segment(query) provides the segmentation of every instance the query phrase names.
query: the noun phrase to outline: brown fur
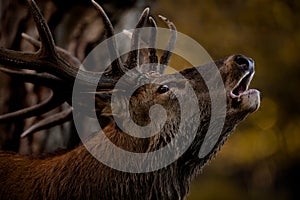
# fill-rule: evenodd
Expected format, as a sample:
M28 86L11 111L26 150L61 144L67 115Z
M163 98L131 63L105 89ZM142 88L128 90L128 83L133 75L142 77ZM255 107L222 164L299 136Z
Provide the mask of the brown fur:
M235 55L225 59L215 62L219 69L224 82L227 96L227 108L225 124L221 135L211 151L206 157L199 159L198 154L207 130L210 119L210 100L207 88L202 78L195 68L187 69L180 72L189 81L196 93L200 109L200 122L196 137L186 152L178 159L168 166L157 171L145 173L126 173L111 168L103 164L93 157L82 145L67 153L42 159L32 158L11 153L0 152L0 199L7 199L184 199L188 193L190 181L199 173L201 168L207 163L218 150L235 127L241 121L249 114L255 111L259 105L259 95L244 95L239 102L229 97L229 93L242 77L244 73L240 65L235 62ZM179 122L179 114L178 103L171 91L160 95L156 93L158 85L150 84L139 88L131 98L130 103L131 116L137 123L144 124L150 123L148 115L149 108L155 104L160 104L167 110L168 120L159 133L152 137L145 139L140 139L129 136L121 131L112 120L103 131L113 143L129 151L138 152L148 152L156 150L169 143L176 133ZM188 95L184 86L185 81L176 74L171 75L163 75L158 78L162 81L169 80L175 82L174 90L179 90L182 95ZM104 143L109 141L100 140L97 133L89 142L93 144L105 153L110 153L102 148ZM186 128L194 123L193 118L186 120ZM123 109L125 105L120 102L119 109ZM120 115L121 120L128 117ZM131 164L130 158L128 162L123 164ZM210 81L214 81L214 75ZM106 113L107 118L112 119Z

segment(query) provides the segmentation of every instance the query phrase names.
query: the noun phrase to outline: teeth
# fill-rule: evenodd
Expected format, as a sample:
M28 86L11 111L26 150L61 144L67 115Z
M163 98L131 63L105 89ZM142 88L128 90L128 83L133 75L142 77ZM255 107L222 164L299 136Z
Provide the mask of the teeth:
M249 71L248 73L247 73L242 77L234 88L235 89L231 90L230 94L229 94L231 98L241 98L239 97L247 93L248 92L248 88L251 81L253 77L254 73L254 72L250 74L252 75L250 75L248 79L247 77L250 73ZM248 80L246 80L247 82L245 85L245 91L242 92L237 95L232 92L241 85L239 84L242 84L242 80L243 82L246 77Z
M241 98L239 97L247 93L248 91L248 89L246 89L246 90L238 95L236 95L231 91L230 93L230 97L233 98Z
M232 90L230 93L230 97L233 98L237 98L241 95L238 96L234 94L233 94Z
M232 90L229 95L230 95L230 97L234 99L239 97L241 94L237 95L233 94Z

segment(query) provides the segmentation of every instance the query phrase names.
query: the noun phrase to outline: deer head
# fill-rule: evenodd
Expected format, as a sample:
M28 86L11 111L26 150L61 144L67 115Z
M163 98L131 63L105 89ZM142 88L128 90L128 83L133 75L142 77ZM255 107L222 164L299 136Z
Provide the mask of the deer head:
M66 102L70 105L70 108L39 122L23 133L22 138L39 130L57 125L74 118L72 112L83 113L94 116L105 129L93 135L90 140L85 141L85 146L94 156L102 161L106 158L120 163L119 168L108 168L91 156L82 146L62 156L34 161L34 166L26 159L14 155L1 153L1 157L11 161L0 163L1 174L9 179L11 170L17 166L25 168L24 172L18 168L18 174L12 173L13 178L25 173L33 181L21 180L18 184L24 187L28 183L30 188L25 189L30 197L34 194L56 198L63 194L70 195L68 191L79 191L76 197L94 197L94 192L103 197L120 197L112 186L116 184L129 191L129 183L139 189L131 194L132 198L140 199L146 194L160 198L182 198L187 194L189 181L217 151L240 121L259 108L260 100L259 91L248 88L254 73L254 60L242 55L233 55L205 65L192 67L173 74L163 74L174 49L177 36L175 25L164 17L160 16L172 32L166 49L159 58L155 48L157 28L155 20L149 16L149 8L144 10L131 36L131 49L125 62L120 58L116 40L113 39L114 31L111 23L104 11L94 0L92 2L102 18L107 38L113 37L107 42L107 52L112 61L109 67L101 72L88 71L81 67L81 62L66 51L56 46L47 24L34 0L28 0L29 8L34 18L40 37L40 42L23 33L22 37L40 49L36 53L21 52L0 48L0 70L10 75L31 83L48 87L53 91L49 98L37 105L0 116L0 123L19 118L23 119L45 113ZM41 191L32 191L36 183L42 184L41 174L58 182L65 181L61 189L64 193L58 193L50 182L45 183ZM141 43L147 43L140 38L141 29L147 22L151 28L148 47L140 48ZM145 156L135 160L134 156L125 157L109 147L111 143L127 152ZM81 178L90 177L97 186L84 182L73 185L75 176L69 176L79 170L78 174ZM154 187L141 187L136 180L146 185L154 184ZM221 133L208 132L216 126ZM214 104L216 99L222 99L221 104ZM167 149L165 153L157 154L161 149ZM72 94L75 83L77 95ZM9 182L2 182L3 186L9 186ZM95 174L90 168L99 169ZM154 154L151 161L146 160ZM7 192L8 196L15 192ZM13 163L9 168L7 163ZM87 194L85 191L95 191ZM53 189L52 193L46 188ZM52 173L45 173L48 169ZM34 70L30 72L23 69ZM19 160L24 160L21 165ZM203 77L203 71L207 76ZM90 98L92 102L85 100ZM126 170L122 171L124 165Z
M182 153L176 157L178 163L191 166L190 171L201 168L206 161L210 159L241 120L258 109L260 102L260 95L258 90L248 88L254 74L254 60L242 55L233 55L217 61L201 66L197 66L172 74L164 74L165 68L168 64L175 45L177 34L174 24L164 17L160 17L169 27L171 31L171 36L168 43L168 50L164 51L159 59L155 48L156 32L156 24L153 18L149 16L149 8L144 10L131 37L131 49L125 62L121 61L115 39L109 40L107 50L111 58L116 58L106 70L98 73L85 70L79 67L81 64L77 59L61 48L56 47L48 26L40 11L33 0L28 0L29 8L34 18L40 37L40 42L23 33L23 37L34 45L41 47L36 53L18 52L6 49L0 48L0 62L3 66L0 70L28 82L49 87L52 91L50 97L40 104L18 111L0 116L0 123L17 118L26 118L44 113L66 102L72 107L40 122L29 129L22 136L33 133L38 130L56 125L72 118L72 111L79 107L79 112L95 111L101 125L110 127L103 130L106 135L115 145L130 152L145 153L150 153L169 145L177 135L183 134L183 138L188 138L186 142L179 143L186 147ZM147 21L152 28L150 35L150 48L138 49L141 42L139 28L143 28ZM216 122L212 120L212 93L216 97L223 96L225 104L224 113L217 113ZM104 23L107 39L115 34L112 25L104 11L96 2L92 1L102 18ZM97 139L88 142L99 148L100 154L105 153L107 140L95 135ZM220 134L215 138L207 134L210 125L219 126L218 120L224 118ZM74 83L76 83L79 94L91 94L91 88L95 88L90 97L95 100L92 105L83 100L88 95L72 95ZM207 140L211 147L206 155L199 156L202 146ZM214 67L218 70L210 72L208 79L203 78L201 71L208 70ZM222 81L221 88L214 84L220 77ZM183 107L188 117L182 119ZM189 136L191 131L195 129L195 135ZM33 72L23 71L23 69L35 70ZM196 108L190 104L197 104ZM147 131L144 127L150 127ZM180 148L177 143L176 149ZM213 86L208 88L208 84ZM146 164L141 161L141 165ZM142 64L138 64L142 60Z
M0 48L0 61L3 66L1 70L11 75L35 84L47 86L52 89L53 93L45 102L23 110L1 116L0 121L5 121L17 118L25 118L44 113L66 102L72 105L72 97L71 93L75 79L79 83L83 91L88 91L91 86L96 88L96 107L98 119L108 118L112 120L112 116L120 121L119 126L126 127L127 119L131 119L139 126L145 126L151 122L149 111L153 105L161 105L167 113L166 122L161 128L161 134L170 133L168 137L172 138L175 131L169 129L181 121L178 99L174 93L188 98L190 89L194 91L198 101L200 122L209 121L211 112L210 103L210 93L215 92L208 90L206 82L198 71L205 68L201 66L184 70L176 74L164 74L165 68L168 64L175 45L177 33L174 24L164 17L159 17L170 27L171 35L168 46L169 48L163 52L159 59L155 48L151 48L139 50L138 48L141 42L139 28L143 27L147 21L153 27L150 37L151 47L155 46L156 34L156 24L153 18L149 16L149 8L145 9L140 18L132 35L131 49L126 61L122 64L115 39L110 40L108 46L109 55L115 59L106 71L98 73L87 71L78 67L81 63L74 57L64 50L55 46L53 38L45 21L34 1L27 1L39 31L41 42L37 41L26 34L22 36L36 46L40 46L39 52L32 53L17 52ZM226 112L226 117L223 136L232 131L235 126L249 114L255 111L259 106L259 91L248 88L254 73L254 61L242 55L233 55L205 66L216 65L224 83L227 107ZM41 122L25 132L23 136L46 127L52 126L70 119L72 108ZM103 9L96 3L92 1L94 5L103 19L107 38L114 35L113 28ZM111 98L113 93L118 94L118 99L113 108L115 116L112 115ZM9 69L8 65L15 68L36 70L35 73ZM137 66L141 56L144 64L151 64L147 67ZM212 73L209 81L214 82L218 75ZM117 93L115 88L118 81L120 82L122 76L122 82L118 83L121 88ZM187 119L186 123L194 124L194 119ZM80 107L91 107L79 101ZM134 91L131 96L126 95L129 89ZM146 84L142 85L138 83L142 78ZM126 108L130 112L123 112ZM123 103L128 100L129 104ZM188 84L192 87L188 89ZM78 102L73 100L73 104ZM100 75L102 78L98 81Z

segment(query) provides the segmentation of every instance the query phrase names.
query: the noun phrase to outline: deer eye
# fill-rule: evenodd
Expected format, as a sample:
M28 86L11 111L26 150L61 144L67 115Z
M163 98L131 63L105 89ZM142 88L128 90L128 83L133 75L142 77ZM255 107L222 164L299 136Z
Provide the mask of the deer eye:
M157 90L158 93L161 94L165 93L169 91L169 87L166 85L160 85L158 89Z

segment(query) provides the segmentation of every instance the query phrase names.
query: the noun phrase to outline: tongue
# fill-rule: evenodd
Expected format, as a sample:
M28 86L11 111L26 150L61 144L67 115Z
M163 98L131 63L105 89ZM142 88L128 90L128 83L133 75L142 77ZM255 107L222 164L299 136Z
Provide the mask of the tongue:
M239 86L238 90L238 94L240 94L244 92L245 90L246 89L242 86Z

